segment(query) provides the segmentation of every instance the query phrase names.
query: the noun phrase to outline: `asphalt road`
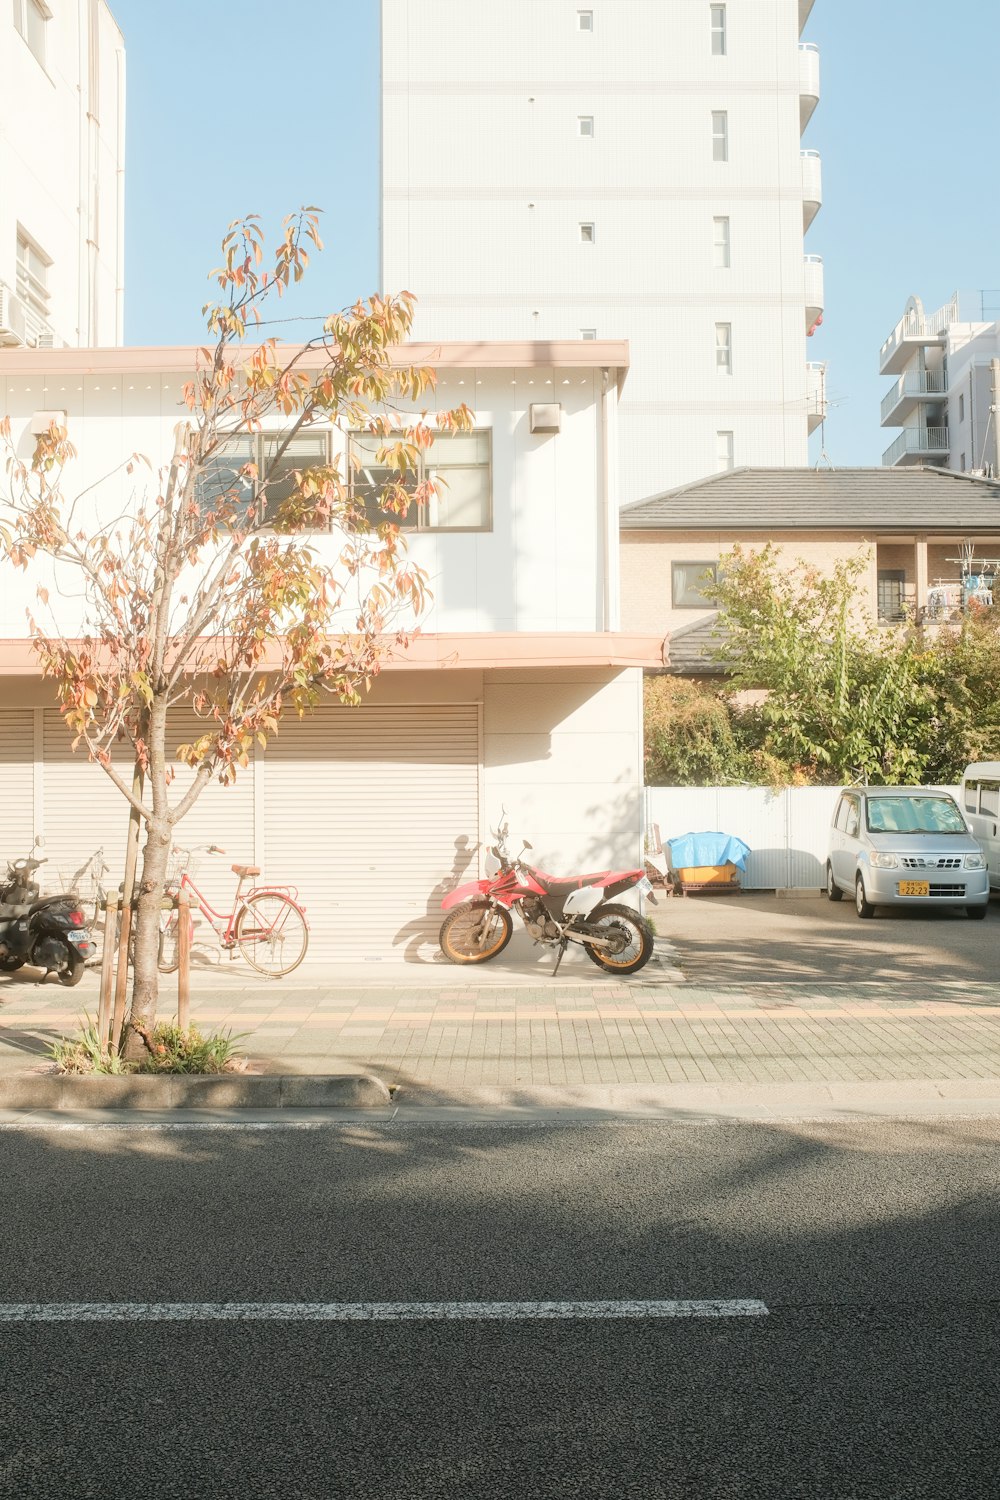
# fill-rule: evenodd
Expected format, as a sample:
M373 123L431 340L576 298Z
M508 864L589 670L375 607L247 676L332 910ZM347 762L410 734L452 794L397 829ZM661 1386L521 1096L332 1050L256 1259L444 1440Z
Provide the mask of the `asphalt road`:
M1000 901L993 899L984 921L969 920L962 909L877 908L873 919L859 919L850 900L832 904L825 898L783 898L761 893L661 898L650 910L657 932L673 945L678 965L688 980L733 984L808 980L863 983L905 980L996 982L1000 977Z
M0 1323L0 1497L329 1500L333 1497L610 1497L865 1497L995 1496L999 1461L996 1270L1000 1121L912 1124L713 1124L583 1127L408 1124L275 1132L105 1129L2 1132L0 1303L311 1302L667 1298L761 1298L767 1316L731 1319L350 1323Z

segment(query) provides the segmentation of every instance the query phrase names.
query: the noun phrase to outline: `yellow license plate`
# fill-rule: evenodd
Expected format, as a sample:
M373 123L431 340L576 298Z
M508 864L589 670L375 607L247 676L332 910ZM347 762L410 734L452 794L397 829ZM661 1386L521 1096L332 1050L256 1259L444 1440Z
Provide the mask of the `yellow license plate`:
M902 881L898 883L897 890L898 895L910 897L929 897L929 881Z

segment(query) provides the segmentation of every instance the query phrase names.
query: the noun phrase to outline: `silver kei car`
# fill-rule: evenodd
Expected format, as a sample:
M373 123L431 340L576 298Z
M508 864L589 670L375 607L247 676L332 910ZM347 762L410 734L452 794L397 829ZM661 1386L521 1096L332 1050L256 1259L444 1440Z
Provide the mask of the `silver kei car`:
M970 918L985 918L989 896L989 872L981 847L973 837L954 798L946 792L926 787L883 787L845 788L838 801L831 826L825 890L830 901L840 901L845 893L853 896L859 917L870 918L878 905L963 906Z

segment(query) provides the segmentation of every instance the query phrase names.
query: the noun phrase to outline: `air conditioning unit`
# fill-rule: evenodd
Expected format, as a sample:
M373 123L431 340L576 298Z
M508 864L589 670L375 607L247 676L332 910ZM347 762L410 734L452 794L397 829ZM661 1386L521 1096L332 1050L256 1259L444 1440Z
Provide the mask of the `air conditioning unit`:
M46 350L50 350L55 348L55 334L50 330L39 331L33 341L33 346L39 349Z
M22 301L5 286L0 283L0 346L23 346L26 342L26 310Z

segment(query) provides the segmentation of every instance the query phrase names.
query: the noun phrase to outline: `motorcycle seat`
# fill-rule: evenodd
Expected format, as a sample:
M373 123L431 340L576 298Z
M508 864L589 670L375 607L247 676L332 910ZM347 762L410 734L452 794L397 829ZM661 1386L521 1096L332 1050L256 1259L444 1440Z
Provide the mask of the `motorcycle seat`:
M641 871L604 871L594 872L570 878L556 878L536 869L532 869L531 873L547 892L556 897L565 897L575 890L590 886L602 888L616 886L623 889L634 883L642 875Z

